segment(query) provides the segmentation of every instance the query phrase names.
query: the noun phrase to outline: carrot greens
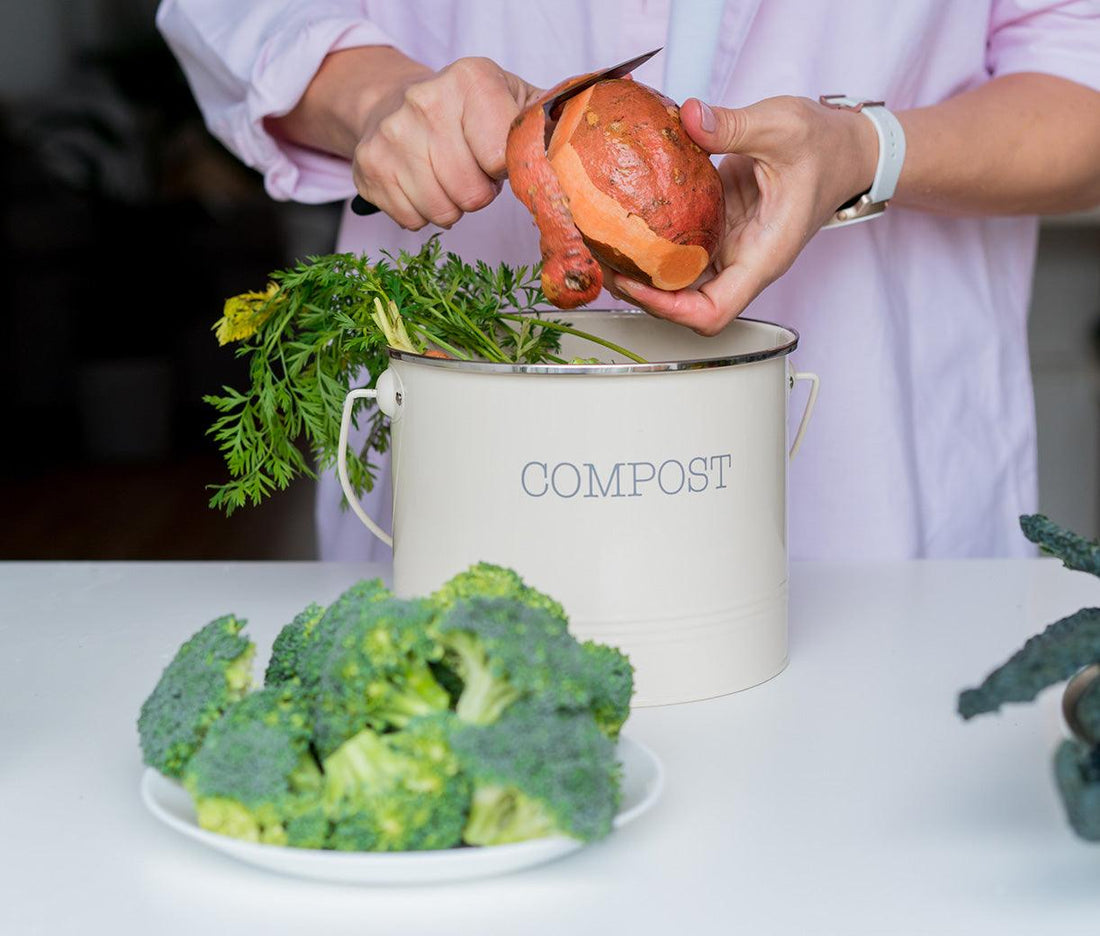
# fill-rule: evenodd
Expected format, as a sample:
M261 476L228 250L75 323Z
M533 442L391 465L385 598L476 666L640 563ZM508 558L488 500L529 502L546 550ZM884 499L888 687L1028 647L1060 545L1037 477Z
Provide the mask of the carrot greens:
M370 386L387 367L389 349L500 363L568 363L559 354L562 333L582 337L637 362L641 357L559 320L546 319L537 307L545 303L537 269L465 262L454 253L444 253L435 237L416 254L383 255L379 260L349 253L312 257L290 269L274 272L266 291L246 293L228 300L215 329L220 344L237 343L236 354L248 361L249 383L243 391L229 387L204 398L219 414L209 430L224 458L231 479L213 487L210 505L229 513L246 504L257 504L299 476L313 477L336 464L343 397L352 385ZM378 409L361 400L354 414L355 425L365 418L366 436L359 448L348 453L348 477L358 495L373 488L376 468L371 455L388 450L390 426Z

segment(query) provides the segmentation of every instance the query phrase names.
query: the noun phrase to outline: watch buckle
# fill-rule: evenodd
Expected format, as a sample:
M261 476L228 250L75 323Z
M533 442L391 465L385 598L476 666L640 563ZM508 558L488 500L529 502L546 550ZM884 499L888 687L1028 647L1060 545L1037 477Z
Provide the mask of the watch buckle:
M838 103L848 99L846 94L819 95L819 103L825 106L833 109L846 110L854 112L859 112L865 107L885 107L885 101L860 101L853 104Z
M833 217L822 226L824 228L841 226L856 223L876 216L884 212L888 202L872 202L869 193L865 193L857 199L843 206L834 213Z

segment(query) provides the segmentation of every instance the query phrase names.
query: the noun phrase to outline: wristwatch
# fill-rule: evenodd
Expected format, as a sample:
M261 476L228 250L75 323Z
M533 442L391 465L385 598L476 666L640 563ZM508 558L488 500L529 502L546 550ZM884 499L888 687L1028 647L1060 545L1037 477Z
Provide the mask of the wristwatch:
M873 182L869 190L853 198L840 207L823 227L835 227L848 225L881 215L884 211L889 200L893 196L905 157L906 143L903 128L894 114L886 108L883 101L857 100L844 95L824 95L819 98L820 103L828 107L856 112L868 118L874 126L879 140L878 162Z

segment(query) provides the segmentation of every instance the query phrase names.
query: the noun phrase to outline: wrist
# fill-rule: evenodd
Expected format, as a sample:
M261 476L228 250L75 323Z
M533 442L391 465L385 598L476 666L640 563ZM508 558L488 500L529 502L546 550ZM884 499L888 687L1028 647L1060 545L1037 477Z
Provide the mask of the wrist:
M344 118L357 143L370 131L374 129L382 118L400 106L409 86L433 76L433 70L390 47L372 47L347 51L368 53L358 57L349 70L340 76L344 86L347 110Z
M822 95L818 101L828 108L860 115L874 128L876 144L875 170L869 186L864 187L867 169L866 157L872 152L868 135L854 134L850 160L845 162L845 168L851 168L849 191L855 191L834 213L833 217L824 223L825 227L843 226L881 215L894 194L905 158L906 150L905 132L898 118L880 101L858 100L842 94ZM852 179L860 179L856 185Z
M270 132L299 144L349 158L364 135L386 113L393 109L409 85L432 74L430 69L389 46L370 46L337 51L327 55L297 106L285 116L267 120Z

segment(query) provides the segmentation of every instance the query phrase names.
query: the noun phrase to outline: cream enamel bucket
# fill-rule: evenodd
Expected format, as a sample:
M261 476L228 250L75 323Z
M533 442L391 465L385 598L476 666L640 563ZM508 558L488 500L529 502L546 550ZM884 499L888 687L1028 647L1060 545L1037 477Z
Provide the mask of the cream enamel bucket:
M636 670L636 705L666 704L719 696L759 684L781 671L787 663L787 463L801 442L817 394L817 376L793 371L787 356L797 347L797 333L771 323L739 319L717 338L706 338L639 312L583 310L555 315L654 362L642 365L609 356L605 349L565 336L563 358L601 356L600 365L511 365L449 360L391 351L389 367L372 388L351 390L344 406L338 474L349 502L369 530L394 547L394 590L400 595L428 595L453 574L481 560L506 566L563 603L577 637L615 644L630 656ZM373 399L392 422L393 539L365 514L349 486L346 469L346 438L356 402ZM788 447L788 397L801 379L811 386L793 443Z

